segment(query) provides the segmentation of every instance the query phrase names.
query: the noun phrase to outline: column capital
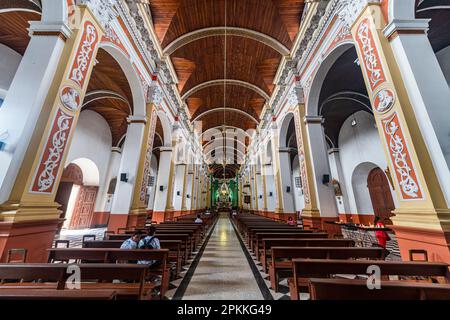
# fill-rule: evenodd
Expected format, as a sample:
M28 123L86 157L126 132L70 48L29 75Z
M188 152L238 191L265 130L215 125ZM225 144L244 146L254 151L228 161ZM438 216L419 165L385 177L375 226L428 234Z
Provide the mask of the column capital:
M147 118L145 116L135 115L129 115L131 116L127 117L127 123L130 124L137 123L146 124L147 122Z
M394 19L384 28L383 33L385 37L391 40L400 34L422 34L426 35L429 29L429 23L432 19L420 19L406 20Z
M69 26L65 23L61 22L62 23L46 23L39 21L31 21L29 28L29 37L36 35L37 36L60 36L64 41L70 37L72 33L72 31Z
M328 154L330 154L330 155L334 153L339 153L340 151L340 149L338 148L331 148L328 150Z
M280 147L279 149L278 147L278 152L281 153L289 153L291 152L291 148L287 147Z
M304 123L307 124L323 124L324 122L324 118L321 116L308 116L308 115L304 117Z
M163 146L159 148L160 152L172 152L173 150L173 148L171 147L165 147Z

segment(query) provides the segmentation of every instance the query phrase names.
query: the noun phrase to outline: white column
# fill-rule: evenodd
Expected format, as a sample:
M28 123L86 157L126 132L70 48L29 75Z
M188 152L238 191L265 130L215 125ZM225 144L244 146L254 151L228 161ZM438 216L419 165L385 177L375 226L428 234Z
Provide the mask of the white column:
M157 181L155 187L155 195L154 206L153 210L159 212L165 211L167 202L167 195L169 179L169 173L172 155L172 147L160 147L160 159L159 164ZM163 188L162 192L160 189L161 185Z
M117 177L120 165L121 155L121 148L117 147L113 147L111 150L111 153L109 162L107 172L105 176L105 180L100 184L100 186L95 207L95 212L105 212L110 211L112 199L108 198L111 197L107 194L110 182L114 177Z
M258 211L262 211L264 207L264 202L263 198L264 196L263 192L262 179L261 172L259 168L258 167L256 174L256 178L257 192L256 196L258 204Z
M186 204L186 208L189 210L191 210L191 206L193 197L192 192L193 174L193 170L192 166L189 166L188 168L188 172L186 186L187 190L186 191L186 200L185 198Z
M327 147L323 128L322 126L323 118L319 116L305 116L304 122L305 121L308 134L308 141L311 153L317 198L318 205L321 217L333 217L337 216L337 209L333 189L331 185L323 185L323 176L328 174L331 178L330 168L328 160Z
M153 211L154 205L155 195L157 191L157 184L158 172L153 172L155 171L151 170L151 174L154 178L154 182L153 186L149 188L148 192L149 196L149 198L147 206L147 210L149 211ZM151 156L154 157L154 155Z
M187 166L186 164L178 164L177 166L176 164L175 174L174 191L174 195L173 202L175 211L181 211L182 203L183 192L185 171Z
M295 213L294 199L293 196L294 192L292 184L292 171L291 166L290 153L289 148L279 148L278 156L279 156L280 169L280 173L282 185L281 186L283 202L284 207L283 210L284 213ZM290 192L286 192L289 186Z
M0 203L7 200L12 189L34 131L37 121L42 110L49 90L54 78L65 43L61 38L61 34L69 38L71 31L64 23L45 24L41 22L31 22L30 27L31 39L15 75L0 111L0 135L8 136L4 141L6 145L4 150L0 152ZM50 35L32 35L38 31Z
M339 149L336 148L328 149L331 177L339 182L342 192L342 196L335 196L337 208L339 213L349 213L351 212L350 208L350 204L348 199L347 190L346 186L339 153Z
M429 152L448 205L450 206L450 141L449 137L450 129L450 115L449 111L450 89L426 33L429 19L401 20L394 19L384 30L385 35L389 37L396 33L390 42L408 94L424 140Z
M274 212L276 207L276 205L277 199L276 201L277 194L276 190L275 179L273 171L273 165L271 164L265 164L266 181L267 203L267 211Z
M132 116L128 118L130 122L128 126L127 133L124 145L118 174L118 178L112 206L111 214L129 214L136 180L136 176L140 158L140 152L143 145L143 138L145 126L145 117ZM122 173L128 174L128 182L121 181L120 177Z

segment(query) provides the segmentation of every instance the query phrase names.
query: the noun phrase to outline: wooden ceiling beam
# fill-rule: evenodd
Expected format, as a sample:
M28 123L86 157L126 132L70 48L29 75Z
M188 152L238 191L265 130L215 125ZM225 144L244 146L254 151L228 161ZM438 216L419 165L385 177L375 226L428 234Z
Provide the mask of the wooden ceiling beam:
M218 26L220 27L210 27L196 30L183 35L173 41L163 49L163 53L165 56L169 56L182 47L197 40L209 37L222 36L235 36L247 38L260 42L272 48L283 56L288 56L290 52L289 49L276 39L266 34L253 30L245 28Z
M243 87L251 90L257 93L267 101L271 100L270 99L269 95L263 90L257 86L248 82L240 80L232 79L217 79L215 80L207 81L199 84L194 87L188 91L182 96L182 100L184 101L196 92L197 92L205 88L222 85L226 82L226 85L233 85Z

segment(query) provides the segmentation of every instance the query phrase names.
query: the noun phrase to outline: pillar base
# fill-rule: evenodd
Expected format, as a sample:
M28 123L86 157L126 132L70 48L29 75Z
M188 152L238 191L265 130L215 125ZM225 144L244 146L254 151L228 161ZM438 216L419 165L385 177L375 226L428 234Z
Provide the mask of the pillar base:
M341 228L338 226L331 224L325 222L330 221L337 221L340 219L337 217L329 217L305 216L303 212L302 214L303 226L307 229L312 228L316 228L323 231L328 233L328 237L331 238L335 236L333 235L340 234L341 234Z
M165 211L153 211L152 217L152 221L159 223L163 222L167 220L167 212Z
M8 249L23 248L27 249L27 255L26 262L33 263L47 263L48 255L47 249L51 248L58 226L64 219L51 219L49 220L33 220L14 222L0 222L0 262L5 262L7 257Z
M123 228L127 227L128 221L128 214L110 214L108 225L108 231L112 231L116 233L118 232L118 228Z
M108 226L109 216L110 216L110 212L94 212L93 215L92 227L95 228L99 228Z
M131 228L134 227L141 228L145 227L145 225L147 218L147 212L145 211L146 212L141 212L137 214L132 214L128 215L127 226L127 227Z
M367 225L374 224L374 220L375 216L372 214L362 215L364 214L354 214L340 213L339 216L339 220L341 220L344 222L352 222L356 224L360 224Z
M428 260L449 263L450 263L450 232L444 232L440 230L436 230L413 227L397 226L390 226L395 232L400 250L401 254L403 260L408 261L409 259L409 250L414 249L422 249L428 251Z

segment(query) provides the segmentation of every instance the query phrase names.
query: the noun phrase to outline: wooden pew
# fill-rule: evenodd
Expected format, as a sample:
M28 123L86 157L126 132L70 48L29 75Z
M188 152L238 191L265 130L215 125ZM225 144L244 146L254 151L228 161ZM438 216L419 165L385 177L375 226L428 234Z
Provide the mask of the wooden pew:
M404 262L373 260L329 260L307 259L292 259L293 271L293 278L288 279L291 296L291 300L299 300L299 292L308 292L307 281L308 278L329 278L335 275L363 275L367 274L367 268L374 265L380 268L382 279L386 279L390 276L398 276L407 281L418 281L410 278L425 277L437 282L449 283L450 278L449 273L448 264L444 263L416 262Z
M292 277L293 272L292 267L292 259L298 258L319 259L385 259L385 249L372 247L368 248L360 247L271 247L271 259L269 263L269 273L271 286L277 293L278 291L280 278Z
M181 240L160 240L161 248L169 250L169 262L175 263L176 271L175 277L179 277L181 271L183 258L183 254L181 250L182 242ZM96 241L87 241L83 242L83 248L120 248L123 242L122 240L98 240Z
M161 276L161 287L160 294L162 299L169 288L170 271L168 267L168 260L169 250L165 249L153 250L144 249L130 250L107 248L53 248L48 250L49 254L48 262L61 261L68 261L72 260L86 262L92 261L97 262L103 259L103 263L118 263L129 261L137 261L142 260L146 261L151 260L157 260L161 262L157 265L148 267L148 275Z
M262 241L262 249L259 256L262 263L263 271L268 274L268 266L269 260L271 256L271 248L274 247L354 247L356 241L349 239L294 239L272 238L263 238Z
M255 254L262 249L262 240L266 238L273 238L296 239L324 239L328 238L328 233L309 233L285 232L281 233L279 232L275 233L269 232L268 233L264 232L265 233L256 233L254 238L252 247Z
M444 284L415 283L392 281L381 281L381 289L368 289L366 281L362 280L330 279L321 279L311 278L308 284L311 300L446 300L450 300L450 284Z
M52 289L12 288L8 288L5 286L0 286L0 300L116 300L116 291L112 290L58 290Z
M244 236L248 245L252 242L254 238L256 233L267 232L275 233L278 232L286 232L307 233L312 233L312 231L308 230L304 230L300 228L289 226L265 226L259 227L250 227L248 228L246 233Z
M145 265L129 264L76 264L79 269L80 282L81 291L98 290L114 291L117 298L149 299L151 290L155 288L154 284L144 282L148 273L148 267ZM22 263L20 264L0 264L0 290L13 289L28 291L41 289L48 290L64 290L68 289L67 281L74 272L67 269L75 264L65 264L62 263L56 264ZM126 282L116 283L115 280L126 281ZM45 296L45 291L41 294Z

